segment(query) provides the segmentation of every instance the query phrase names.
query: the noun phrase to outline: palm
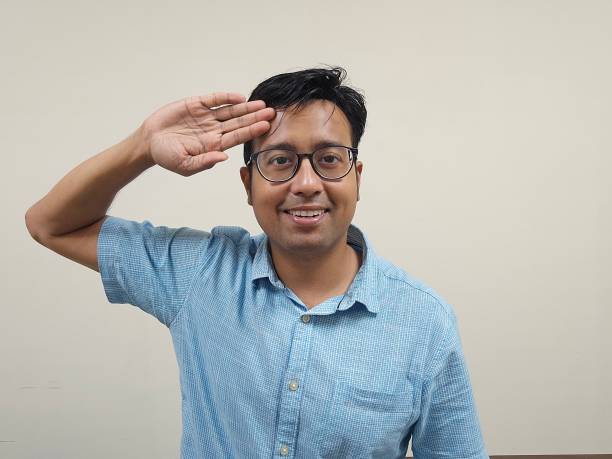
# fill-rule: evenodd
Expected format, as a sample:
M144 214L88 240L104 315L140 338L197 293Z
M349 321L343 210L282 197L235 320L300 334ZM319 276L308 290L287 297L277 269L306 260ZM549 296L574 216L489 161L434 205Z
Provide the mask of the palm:
M218 162L225 160L227 156L223 151L231 147L245 142L263 134L269 129L269 121L274 115L274 110L266 107L262 101L241 102L245 99L237 94L218 93L207 96L194 96L171 103L158 110L145 121L146 129L150 134L150 153L153 160L162 167L185 176L191 175L214 166Z

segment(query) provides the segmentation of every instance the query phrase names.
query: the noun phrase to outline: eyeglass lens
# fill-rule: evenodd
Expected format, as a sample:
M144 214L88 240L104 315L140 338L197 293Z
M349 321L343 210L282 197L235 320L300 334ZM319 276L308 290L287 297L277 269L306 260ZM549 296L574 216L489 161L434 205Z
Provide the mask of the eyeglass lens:
M268 180L277 181L281 181L290 179L296 170L298 161L298 156L296 152L288 150L275 149L261 152L257 157L257 163L260 171ZM314 152L312 157L314 166L317 172L322 176L329 179L336 179L342 177L350 170L352 163L351 151L345 147L325 147Z

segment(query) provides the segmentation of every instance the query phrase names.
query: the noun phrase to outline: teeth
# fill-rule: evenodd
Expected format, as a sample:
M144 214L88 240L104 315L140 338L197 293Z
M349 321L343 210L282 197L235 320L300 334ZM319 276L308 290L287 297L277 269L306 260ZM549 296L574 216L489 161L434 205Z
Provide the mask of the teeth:
M318 210L290 210L288 211L291 215L303 217L311 217L320 215L325 212L322 208Z

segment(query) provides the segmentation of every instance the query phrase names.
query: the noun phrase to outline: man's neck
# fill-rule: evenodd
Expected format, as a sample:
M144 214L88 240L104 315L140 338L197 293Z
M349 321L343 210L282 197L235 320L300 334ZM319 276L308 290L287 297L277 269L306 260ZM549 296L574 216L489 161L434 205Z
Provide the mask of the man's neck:
M271 245L271 255L275 270L280 280L296 294L306 305L310 309L326 299L345 293L359 269L361 262L361 256L351 247L346 242L346 237L343 242L339 244L332 250L323 254L300 254L284 252L281 248Z

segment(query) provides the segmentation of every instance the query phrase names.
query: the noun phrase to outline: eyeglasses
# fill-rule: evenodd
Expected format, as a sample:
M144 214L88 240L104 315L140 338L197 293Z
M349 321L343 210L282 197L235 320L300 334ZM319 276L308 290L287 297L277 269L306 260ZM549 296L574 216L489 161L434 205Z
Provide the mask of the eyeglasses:
M323 179L336 180L344 177L349 173L357 157L358 149L344 146L327 146L310 153L298 153L292 150L282 149L272 149L264 150L251 154L249 160L246 165L249 166L254 160L260 174L265 179L271 182L284 182L292 179L299 169L303 157L307 157L315 173Z

